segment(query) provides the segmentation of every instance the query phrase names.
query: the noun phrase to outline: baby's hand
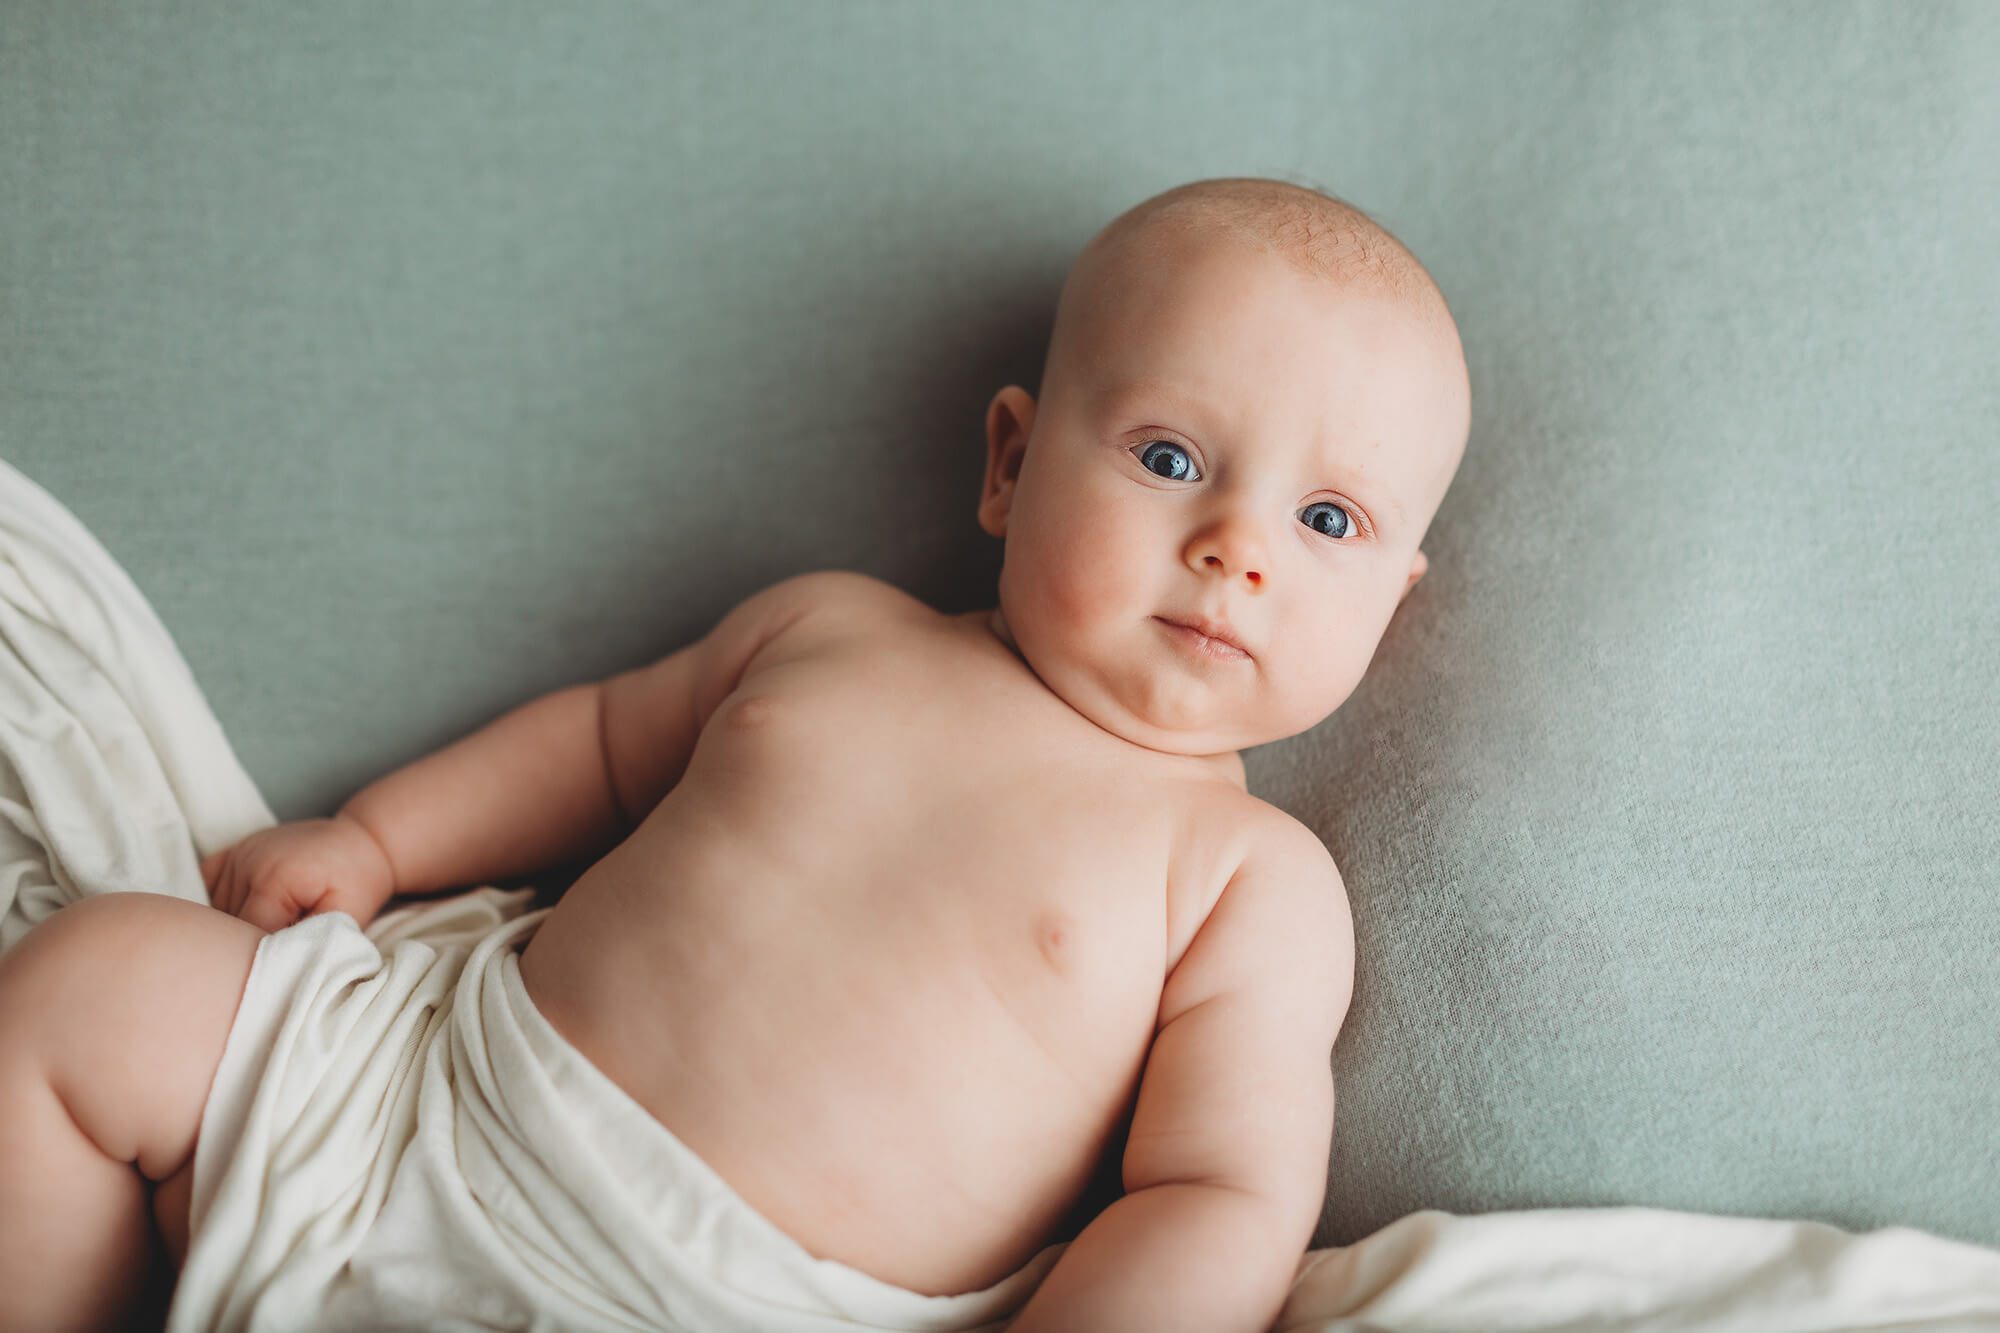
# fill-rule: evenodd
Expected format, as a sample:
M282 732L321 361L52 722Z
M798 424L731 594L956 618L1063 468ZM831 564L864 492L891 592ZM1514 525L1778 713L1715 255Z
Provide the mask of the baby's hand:
M271 932L293 924L304 916L334 911L344 911L365 927L394 893L394 871L385 853L366 828L349 818L295 820L261 830L203 860L200 868L214 906Z

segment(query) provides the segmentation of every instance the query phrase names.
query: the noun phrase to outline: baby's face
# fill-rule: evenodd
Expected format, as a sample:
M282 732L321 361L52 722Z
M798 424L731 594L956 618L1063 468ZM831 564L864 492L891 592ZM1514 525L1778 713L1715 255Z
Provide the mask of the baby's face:
M1305 276L1278 258L1241 244L1207 242L1117 288L1118 298L1086 312L1087 329L1047 371L1039 404L1017 385L1001 390L988 409L988 468L979 521L1006 541L999 596L1003 632L1049 688L1101 727L1149 749L1193 755L1231 751L1297 734L1326 718L1358 684L1395 609L1427 565L1418 544L1454 472L1469 420L1469 386L1456 331L1427 327L1403 304ZM1223 621L1247 655L1215 656L1166 619Z

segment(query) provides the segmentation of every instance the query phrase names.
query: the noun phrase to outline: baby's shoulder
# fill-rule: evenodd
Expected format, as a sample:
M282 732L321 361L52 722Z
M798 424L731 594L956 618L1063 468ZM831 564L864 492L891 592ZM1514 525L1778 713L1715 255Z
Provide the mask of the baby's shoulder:
M829 636L846 637L858 629L876 628L892 620L906 620L918 612L934 614L920 600L889 583L856 570L824 569L792 575L766 588L744 603L744 610L761 605L763 618L773 626L763 640L775 648L780 640L794 646Z
M1330 852L1317 833L1288 812L1244 790L1225 791L1219 801L1214 787L1204 787L1208 798L1198 801L1197 817L1182 824L1183 840L1180 850L1198 870L1198 881L1211 886L1201 897L1204 917L1231 884L1274 876L1304 879L1339 885L1341 879Z
M1331 851L1317 832L1287 811L1246 792L1239 810L1239 840L1245 865L1254 862L1267 866L1311 866L1316 876L1327 877L1338 886L1341 877Z
M929 610L920 600L894 585L871 575L844 569L823 569L793 575L771 586L763 595L780 595L802 610L813 611L830 607L842 609L876 609L906 612L918 608Z

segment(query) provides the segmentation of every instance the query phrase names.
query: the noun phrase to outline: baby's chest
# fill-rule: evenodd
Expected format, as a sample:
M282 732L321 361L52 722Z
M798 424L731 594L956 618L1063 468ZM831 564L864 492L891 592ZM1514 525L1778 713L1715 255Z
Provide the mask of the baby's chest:
M801 884L809 858L817 865L819 890L852 900L851 930L869 937L856 951L884 950L904 977L923 969L978 975L1008 996L1024 1018L1038 1013L1047 1019L1134 1001L1150 1010L1162 982L1176 882L1172 820L1161 808L1107 785L1034 768L930 769L920 754L890 751L875 771L894 796L832 784L795 804L787 823Z
M694 810L684 833L726 839L769 870L774 894L786 886L855 906L850 927L878 932L883 946L979 952L989 973L1025 994L1039 990L1052 1006L1079 1001L1078 990L1130 993L1158 986L1226 876L1232 811L1242 793L1181 761L1109 738L1045 695L944 662L821 653L748 677L708 721L685 781Z
M816 858L827 872L885 876L917 897L1021 909L1039 901L1068 904L1080 919L1157 914L1192 848L1188 828L1204 819L1203 794L1144 760L1130 760L1116 750L1078 745L1067 731L950 695L894 694L892 683L821 682L819 689L742 690L725 701L707 727L687 779L732 806L733 825L766 846ZM1059 952L1058 926L1042 939Z

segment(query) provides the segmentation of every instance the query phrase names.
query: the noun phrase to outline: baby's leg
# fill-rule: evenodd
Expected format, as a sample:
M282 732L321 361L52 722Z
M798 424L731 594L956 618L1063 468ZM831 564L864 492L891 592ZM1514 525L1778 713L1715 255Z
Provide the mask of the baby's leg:
M145 1290L155 1251L153 1183L176 1178L160 1203L180 1211L170 1222L185 1249L186 1180L203 1108L263 931L224 912L160 894L118 893L79 900L34 928L0 962L0 1330L117 1326L132 1314Z

